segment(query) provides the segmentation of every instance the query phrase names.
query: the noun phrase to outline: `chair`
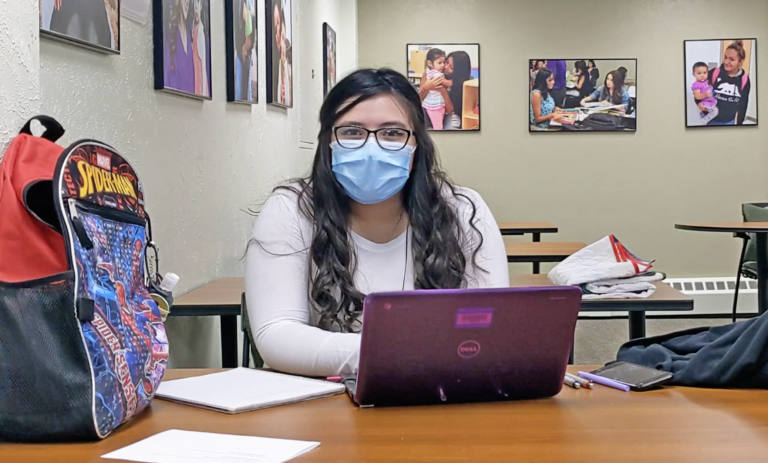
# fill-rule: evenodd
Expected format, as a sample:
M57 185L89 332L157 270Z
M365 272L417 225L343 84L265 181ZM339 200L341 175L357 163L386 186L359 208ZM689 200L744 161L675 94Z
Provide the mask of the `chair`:
M742 276L753 279L757 279L757 247L752 234L736 233L734 236L743 240L742 250L737 271L737 277L734 297L732 321L736 322L737 307L741 278ZM768 203L746 203L742 205L742 213L744 222L768 222Z
M250 355L252 354L254 359L254 364L256 368L262 368L265 363L258 352L249 321L245 293L242 293L241 298L241 329L243 333L242 367L249 368Z

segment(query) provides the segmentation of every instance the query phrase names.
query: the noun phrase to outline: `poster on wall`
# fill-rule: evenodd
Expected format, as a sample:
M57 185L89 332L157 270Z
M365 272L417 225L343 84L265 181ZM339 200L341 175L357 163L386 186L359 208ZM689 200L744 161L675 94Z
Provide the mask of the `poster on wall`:
M719 39L717 40L688 40L684 41L685 63L685 80L686 126L692 127L756 126L758 122L757 73L757 39Z
M253 104L258 103L258 63L257 54L258 48L257 15L256 0L225 0L227 63L227 101L240 103Z
M211 75L211 45L210 0L154 0L153 7L155 89L199 99L211 99L212 90Z
M530 132L593 132L597 131L610 132L636 132L637 102L637 59L531 59L529 63L528 115Z
M408 78L418 91L429 130L480 130L480 85L479 78L480 66L479 62L480 46L476 44L407 44Z
M292 31L291 0L265 0L266 45L267 103L287 108L293 108L292 41Z
M328 23L323 23L323 46L324 54L323 58L324 94L325 96L337 82L336 67L336 32L332 29Z
M41 35L48 37L69 42L103 52L120 54L120 0L39 0L40 14L39 20Z

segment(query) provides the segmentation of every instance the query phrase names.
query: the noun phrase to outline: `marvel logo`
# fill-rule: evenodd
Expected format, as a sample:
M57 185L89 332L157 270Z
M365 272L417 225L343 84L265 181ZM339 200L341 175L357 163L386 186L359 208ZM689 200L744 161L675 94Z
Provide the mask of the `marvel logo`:
M111 156L107 155L99 154L97 154L97 166L108 171L111 170Z

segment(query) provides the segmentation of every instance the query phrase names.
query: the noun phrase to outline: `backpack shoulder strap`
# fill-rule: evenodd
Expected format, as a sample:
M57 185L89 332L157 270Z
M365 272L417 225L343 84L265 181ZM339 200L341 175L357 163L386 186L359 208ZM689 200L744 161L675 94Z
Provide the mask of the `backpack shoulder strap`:
M741 90L743 91L748 81L748 75L745 73L743 73L742 77Z
M712 84L714 85L719 75L720 71L720 67L717 67L714 71L712 77Z

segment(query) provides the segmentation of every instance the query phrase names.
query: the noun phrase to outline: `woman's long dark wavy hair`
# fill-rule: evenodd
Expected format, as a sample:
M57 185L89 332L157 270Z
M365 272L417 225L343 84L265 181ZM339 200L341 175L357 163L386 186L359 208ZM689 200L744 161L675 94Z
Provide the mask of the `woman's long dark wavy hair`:
M309 294L311 305L320 315L319 326L328 329L336 324L342 331L354 331L359 316L362 312L364 296L355 286L356 257L354 245L348 227L351 200L336 180L332 171L331 137L335 122L359 103L379 95L392 95L408 114L417 141L412 170L402 193L403 208L407 212L412 236L411 249L413 258L414 284L415 289L437 289L466 287L465 269L469 265L476 266L476 254L484 239L475 225L476 205L453 186L440 166L434 145L428 133L418 93L403 75L388 69L363 69L350 74L331 89L320 110L320 130L315 158L309 176L279 187L275 190L287 190L297 195L300 212L313 223L313 236L309 250ZM457 211L445 198L446 191L469 202L472 211L469 222L472 238L464 231Z
M464 82L471 79L471 71L472 69L470 55L464 51L456 51L449 54L446 59L453 59L454 69L453 73L450 77L453 83L450 93L450 98L455 110L458 114L462 111Z
M612 104L617 105L622 104L623 99L624 75L617 70L615 70L606 75L603 90L600 97L601 100L609 100ZM607 82L608 77L612 77L613 86L613 90L612 92L608 89Z
M537 74L534 82L533 89L540 91L542 99L544 100L548 98L551 90L549 88L547 83L547 79L554 74L553 72L547 68L542 68Z

